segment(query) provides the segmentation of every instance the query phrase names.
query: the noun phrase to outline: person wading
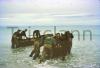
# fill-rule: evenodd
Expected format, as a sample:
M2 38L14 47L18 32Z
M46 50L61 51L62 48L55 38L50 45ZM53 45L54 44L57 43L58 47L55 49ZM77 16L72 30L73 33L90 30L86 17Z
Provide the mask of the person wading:
M11 41L12 43L11 48L17 48L18 46L18 39L19 41L21 36L20 31L22 30L17 30L17 31L13 33Z
M57 33L54 38L55 38L55 43L56 43L53 49L54 51L53 50L54 54L54 58L55 56L56 58L61 56L62 52L61 49L62 51L62 40L60 34L61 33Z
M27 39L26 33L27 29L25 29L25 30L21 32L21 39L24 39L22 40Z
M34 47L30 55L28 56L32 57L33 56L33 60L35 60L38 56L39 58L40 48L40 31L39 30L35 30L33 33L34 46ZM34 54L34 56L32 55Z

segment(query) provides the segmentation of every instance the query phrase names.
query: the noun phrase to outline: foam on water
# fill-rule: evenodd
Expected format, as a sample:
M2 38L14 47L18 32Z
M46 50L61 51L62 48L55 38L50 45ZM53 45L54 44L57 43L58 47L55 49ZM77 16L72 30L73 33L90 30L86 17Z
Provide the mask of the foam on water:
M83 41L85 42L81 41L80 42L78 41L74 41L73 44L73 46L71 55L67 56L66 55L66 59L67 60L63 61L59 59L55 60L48 60L45 62L41 64L38 64L38 60L32 60L31 56L30 58L29 55L32 49L31 45L30 47L19 48L17 49L10 49L8 46L7 51L9 52L6 52L5 57L3 54L2 57L0 55L0 61L1 59L0 63L0 67L3 66L1 67L10 68L23 68L21 67L28 68L67 68L65 67L70 68L99 68L100 66L99 67L100 63L99 61L100 57L100 50L98 50L100 47L96 47L96 45L95 47L96 41L89 42L89 43L88 45L88 41Z

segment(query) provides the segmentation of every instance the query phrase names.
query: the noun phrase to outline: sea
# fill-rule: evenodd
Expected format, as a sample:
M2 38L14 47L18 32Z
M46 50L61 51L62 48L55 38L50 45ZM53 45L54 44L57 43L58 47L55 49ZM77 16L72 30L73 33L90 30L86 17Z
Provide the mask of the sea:
M0 26L0 68L100 68L100 46L99 41L100 43L100 25L65 25L67 26L64 25L60 26L14 26L16 27L8 26ZM41 35L42 34L45 33L53 33L54 35L55 31L57 33L61 32L59 33L64 33L64 31L68 31L73 32L74 37L72 41L73 44L72 45L71 54L67 56L66 55L66 60L62 61L61 59L54 59L48 60L40 64L38 63L38 59L36 60L32 60L32 57L29 57L30 52L31 53L33 46L23 47L18 48L14 49L11 48L11 39L12 35L17 29L24 30L24 29L28 29L27 33L26 33L28 37L32 37L32 34L34 30L40 30ZM15 29L12 29L13 28Z

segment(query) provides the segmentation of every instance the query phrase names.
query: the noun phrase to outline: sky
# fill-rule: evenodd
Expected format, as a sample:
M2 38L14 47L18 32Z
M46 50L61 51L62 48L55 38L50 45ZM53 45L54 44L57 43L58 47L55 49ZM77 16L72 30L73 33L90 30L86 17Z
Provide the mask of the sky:
M100 0L0 0L0 26L22 26L39 25L99 25L100 23Z

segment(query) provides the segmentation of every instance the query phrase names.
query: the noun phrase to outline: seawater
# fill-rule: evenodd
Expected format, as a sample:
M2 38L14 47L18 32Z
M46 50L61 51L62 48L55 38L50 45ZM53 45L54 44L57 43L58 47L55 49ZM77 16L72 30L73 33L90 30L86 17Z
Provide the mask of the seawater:
M29 55L32 49L32 46L27 47L23 47L15 49L11 49L11 35L12 37L11 29L9 29L6 27L0 27L0 68L23 68L21 67L26 68L100 68L100 47L99 43L100 37L100 29L99 31L100 27L98 26L84 26L80 25L82 26L63 26L63 27L61 26L57 27L57 32L59 32L59 30L70 30L68 31L75 30L79 30L80 34L81 34L80 39L79 41L77 38L77 34L74 34L73 44L72 48L71 53L70 55L66 56L66 60L65 61L59 60L61 59L53 60L48 60L45 62L41 64L38 64L38 60L32 60L32 59ZM49 27L44 26L46 27L36 26L38 27L32 27L31 30L31 35L32 33L35 29L40 29L41 31L42 34L43 32L43 30L52 30L53 32L53 27L49 26ZM86 39L84 41L83 38L83 30L91 30L92 32L92 40L89 39L89 35L86 35ZM19 29L24 29L28 27L26 27L19 27ZM27 31L27 35L28 37L28 33ZM16 28L15 31L17 30Z

